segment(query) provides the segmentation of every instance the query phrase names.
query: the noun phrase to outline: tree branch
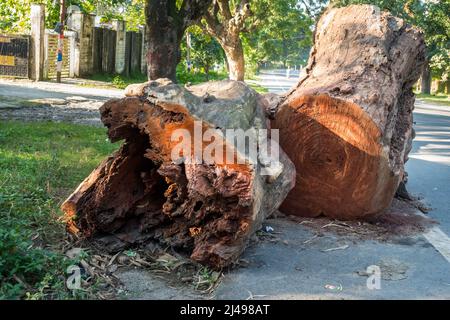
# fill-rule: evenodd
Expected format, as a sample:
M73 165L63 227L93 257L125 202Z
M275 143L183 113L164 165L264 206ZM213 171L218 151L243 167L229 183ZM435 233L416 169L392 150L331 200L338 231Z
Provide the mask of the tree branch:
M245 22L248 17L252 15L252 12L248 0L241 0L239 4L239 7L236 8L236 12L234 16L230 21L230 25L234 31L235 32L239 32L244 29Z
M218 4L219 9L220 13L226 22L232 19L233 17L231 13L230 7L229 4L229 0L216 0L216 1Z
M207 12L209 7L211 4L212 0L184 0L181 6L179 12L183 22L182 25L184 29L193 24L198 23L202 16Z
M220 22L218 18L219 8L218 1L214 0L212 5L209 10L207 10L203 17L204 17L204 19L205 23L200 23L199 26L207 33L216 38L220 38L224 36L224 28L222 24Z

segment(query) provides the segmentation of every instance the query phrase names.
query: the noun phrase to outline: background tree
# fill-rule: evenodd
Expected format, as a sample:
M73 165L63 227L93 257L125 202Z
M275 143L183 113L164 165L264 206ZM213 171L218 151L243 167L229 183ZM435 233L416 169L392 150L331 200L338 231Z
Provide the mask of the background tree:
M280 64L285 67L302 64L306 63L312 43L312 32L314 25L314 18L308 14L302 4L296 0L274 1L259 0L252 2L253 19L251 29L243 35L244 48L247 67L256 70L264 64Z
M240 38L240 33L244 31L246 19L251 15L250 5L248 0L213 0L212 6L206 11L201 25L206 32L217 39L224 51L227 59L227 63L230 79L240 81L244 81L245 71L245 67L244 52L242 42Z
M206 80L209 80L209 74L211 69L214 65L223 63L224 55L223 51L219 43L212 37L208 35L203 33L201 29L195 26L194 26L189 29L191 40L191 45L190 56L191 60L195 67L200 67L206 75Z
M30 20L30 16L31 4L37 3L40 4L45 4L46 10L46 28L54 28L58 20L59 22L59 3L55 4L53 0L23 0L19 1L15 0L2 0L0 7L0 30L4 32L17 33L26 33L31 29Z
M148 28L147 36L148 44L147 59L149 79L168 78L176 82L176 69L181 57L180 45L185 31L187 27L197 22L206 11L212 0L185 0L181 1L171 0L147 0L145 11L146 21Z
M45 22L46 28L53 29L59 20L59 10L60 2L52 0L2 0L2 4L0 7L0 30L5 32L20 33L27 33L30 29L30 14L31 4L36 3L45 5L45 11L46 17ZM145 23L143 12L145 0L65 0L66 6L75 5L79 7L82 12L89 13L93 13L104 16L109 20L113 18L129 21L128 25L134 26L133 18L141 24Z
M144 12L146 0L130 0L124 7L122 15L122 19L126 22L127 30L134 31L138 31L140 26L142 26L146 24Z

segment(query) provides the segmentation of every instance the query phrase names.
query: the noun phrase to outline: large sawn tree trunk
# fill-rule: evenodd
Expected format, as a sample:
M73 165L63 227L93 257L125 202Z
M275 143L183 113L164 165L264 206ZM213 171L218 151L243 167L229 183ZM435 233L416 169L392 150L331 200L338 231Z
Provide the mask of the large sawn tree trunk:
M180 133L190 134L181 141L189 144L187 151L199 144L202 151L206 149L212 139L200 136L210 129L235 129L268 128L264 112L267 102L253 90L242 83L230 81L213 82L185 88L174 84L167 80L160 80L134 86L127 88L127 98L110 100L101 108L101 118L108 130L110 141L126 140L121 148L107 159L86 178L62 206L70 232L100 242L104 248L116 251L129 245L144 244L149 241L156 241L186 251L192 259L216 269L225 267L233 263L244 249L251 235L260 228L263 220L277 209L293 186L295 179L295 167L281 150L279 162L272 155L254 161L240 148L236 148L234 143L215 135L213 140L221 143L215 151L213 160L193 162L186 150L179 152ZM231 152L233 162L221 161L218 150L223 150L223 154ZM196 149L192 149L191 157L197 157ZM199 126L197 120L204 120Z
M316 28L315 41L306 70L295 87L289 92L279 106L272 124L280 130L280 144L294 163L297 171L296 185L279 209L283 212L294 215L313 217L321 214L338 219L354 219L379 213L389 206L400 182L404 176L404 165L410 150L413 136L412 115L415 98L411 88L418 79L425 56L425 46L422 34L399 19L370 5L330 9L323 14Z

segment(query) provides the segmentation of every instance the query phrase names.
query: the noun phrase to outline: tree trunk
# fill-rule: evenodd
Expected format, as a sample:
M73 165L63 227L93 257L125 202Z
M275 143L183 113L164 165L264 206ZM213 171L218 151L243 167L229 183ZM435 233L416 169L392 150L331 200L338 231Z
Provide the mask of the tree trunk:
M209 81L209 72L210 68L209 65L205 65L204 68L206 76L206 80Z
M280 129L280 144L294 163L297 171L296 185L279 209L288 214L312 217L323 215L338 219L355 219L379 213L389 206L398 187L404 176L404 164L411 147L413 133L412 124L412 112L415 100L412 87L419 77L420 69L425 59L425 46L423 37L418 30L385 12L381 13L374 6L362 5L328 10L321 18L316 28L315 41L305 74L281 103L273 121L273 127Z
M233 11L228 0L215 0L210 8L204 15L204 22L201 26L205 32L216 38L221 45L226 55L227 65L230 80L244 81L245 73L245 63L242 42L239 36L241 31L244 29L246 19L252 14L248 0L243 0L236 3Z
M431 83L432 79L431 76L431 72L429 64L429 60L428 62L427 60L423 67L421 77L421 93L424 94L430 94L431 92Z
M145 9L146 21L148 31L147 36L148 50L146 55L148 68L148 79L153 80L161 78L167 78L176 81L176 67L180 61L181 55L180 46L184 32L189 25L196 23L206 11L212 0L204 0L200 1L194 0L184 0L178 10L177 0L147 0Z
M170 15L171 7L171 1L149 1L146 8L147 38L148 45L147 54L148 79L153 80L161 78L167 78L176 81L176 68L180 60L181 56L180 48L181 40L184 30L177 19L173 19Z
M180 61L180 42L176 41L174 42L170 42L166 41L166 43L160 42L155 42L156 37L149 41L149 45L147 54L148 74L148 79L155 80L161 78L167 78L176 81L176 70L177 66Z
M445 93L446 89L446 82L441 80L436 80L436 93Z
M127 246L155 241L186 251L192 259L216 269L220 269L233 263L244 249L251 235L260 228L263 220L278 208L293 185L295 178L295 169L291 161L281 151L280 162L274 162L268 167L268 161L252 163L242 150L234 147L230 141L214 137L214 141L221 141L220 147L225 153L230 151L233 159L246 160L239 163L223 163L218 157L211 161L189 162L188 151L174 151L179 143L179 136L174 140L174 133L188 133L182 143L189 143L191 147L200 144L201 150L205 152L208 139L195 135L199 127L200 134L211 128L234 129L267 128L263 104L268 104L262 97L242 83L229 81L213 82L189 87L189 91L183 87L159 80L126 88L127 98L110 100L100 109L103 122L108 129L108 135L111 141L126 140L120 149L107 159L87 177L62 206L70 231L82 237L92 239L111 251L121 250ZM195 121L204 120L197 129ZM197 155L195 147L192 154Z
M245 75L245 64L244 53L242 43L238 36L234 41L230 41L226 39L221 41L220 41L223 48L226 56L229 73L229 79L237 81L244 81Z
M287 44L285 39L282 40L283 47L282 45L283 49L283 56L282 58L283 62L283 66L286 70L287 66L287 62L288 52Z

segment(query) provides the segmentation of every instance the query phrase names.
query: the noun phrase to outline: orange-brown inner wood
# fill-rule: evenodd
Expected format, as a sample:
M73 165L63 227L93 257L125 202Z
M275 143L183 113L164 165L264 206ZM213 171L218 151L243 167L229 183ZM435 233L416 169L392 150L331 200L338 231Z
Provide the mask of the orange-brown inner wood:
M279 209L288 214L312 217L323 214L330 217L342 219L353 219L382 211L390 204L398 183L398 178L391 173L387 157L383 153L380 141L380 131L377 126L360 107L352 103L322 95L311 95L301 96L297 95L290 98L280 108L271 126L280 130L280 145L294 163L297 171L296 185Z

